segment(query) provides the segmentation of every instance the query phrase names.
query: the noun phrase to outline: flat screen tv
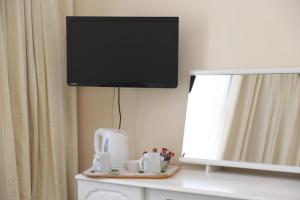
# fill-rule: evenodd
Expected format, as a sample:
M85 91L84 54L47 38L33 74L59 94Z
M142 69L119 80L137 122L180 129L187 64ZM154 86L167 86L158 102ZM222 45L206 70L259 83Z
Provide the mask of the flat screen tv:
M117 87L140 87L163 88L176 88L178 83L178 25L179 21L178 17L67 17L67 80L69 85L74 86L94 86Z

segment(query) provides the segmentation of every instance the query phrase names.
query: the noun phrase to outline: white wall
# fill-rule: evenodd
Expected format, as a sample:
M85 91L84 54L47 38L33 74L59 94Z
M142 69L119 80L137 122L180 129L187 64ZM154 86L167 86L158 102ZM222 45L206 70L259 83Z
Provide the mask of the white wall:
M131 145L137 158L147 148L166 146L175 151L178 156L181 152L187 95L189 81L188 70L193 69L267 67L300 66L300 0L294 0L169 0L75 0L75 15L108 16L180 16L179 67L179 85L177 89L122 89L123 129L129 133L131 138ZM79 147L79 162L80 170L87 168L91 163L93 148L93 133L96 128L103 127L111 127L112 109L112 88L80 88L78 93ZM113 118L117 121L117 112Z

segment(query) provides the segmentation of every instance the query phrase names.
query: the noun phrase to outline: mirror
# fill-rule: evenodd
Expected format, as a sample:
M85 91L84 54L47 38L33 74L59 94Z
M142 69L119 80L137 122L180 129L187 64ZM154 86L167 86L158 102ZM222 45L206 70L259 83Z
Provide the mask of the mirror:
M300 167L300 77L298 73L278 74L200 74L191 75L191 81L188 99L183 145L182 151L185 158L246 162L251 163L259 163L275 165L283 165Z

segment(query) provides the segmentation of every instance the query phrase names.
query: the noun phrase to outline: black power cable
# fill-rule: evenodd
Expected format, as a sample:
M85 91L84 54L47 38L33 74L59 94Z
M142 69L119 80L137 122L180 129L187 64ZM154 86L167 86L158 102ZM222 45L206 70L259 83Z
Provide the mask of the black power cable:
M120 87L118 87L118 104L119 118L119 129L121 129L122 116L121 112L120 97Z

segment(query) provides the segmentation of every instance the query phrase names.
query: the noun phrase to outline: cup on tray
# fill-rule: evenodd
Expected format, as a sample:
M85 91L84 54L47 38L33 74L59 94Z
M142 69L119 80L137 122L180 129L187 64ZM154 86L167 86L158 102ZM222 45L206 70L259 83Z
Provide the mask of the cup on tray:
M99 153L95 153L93 163L93 169L98 172L103 173L108 173L112 172L111 162L110 158L110 154L106 152L103 152Z
M145 153L141 159L140 158L139 165L140 165L140 169L147 173L160 173L161 171L161 162L160 164L161 158L159 153Z
M130 172L134 173L137 172L139 169L139 160L130 160L126 162L126 167L129 173Z

